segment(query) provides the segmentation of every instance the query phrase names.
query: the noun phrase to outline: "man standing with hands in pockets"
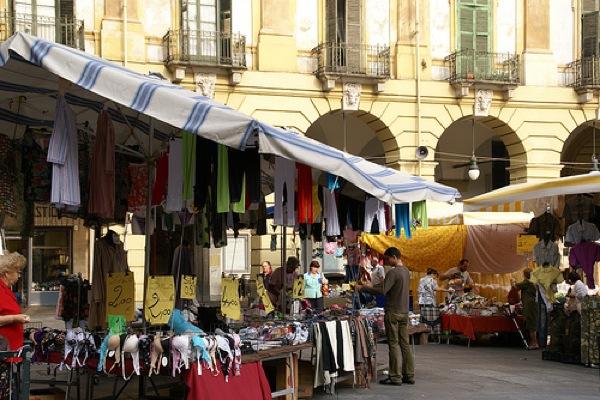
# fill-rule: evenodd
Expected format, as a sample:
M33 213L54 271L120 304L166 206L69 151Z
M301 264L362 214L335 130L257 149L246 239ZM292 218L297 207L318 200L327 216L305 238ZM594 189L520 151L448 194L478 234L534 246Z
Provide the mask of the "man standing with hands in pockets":
M379 384L391 385L414 384L414 367L413 356L409 345L408 330L409 293L410 276L409 271L402 263L400 251L395 247L390 247L385 251L384 256L385 265L393 267L386 274L383 284L372 287L357 285L357 291L364 291L374 294L383 294L385 298L385 326L389 349L389 373L388 378L381 380Z

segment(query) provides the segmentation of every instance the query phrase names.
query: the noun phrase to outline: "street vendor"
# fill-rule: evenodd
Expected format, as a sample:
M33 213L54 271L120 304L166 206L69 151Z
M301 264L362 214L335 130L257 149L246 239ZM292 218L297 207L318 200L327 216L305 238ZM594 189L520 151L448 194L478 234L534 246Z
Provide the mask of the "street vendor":
M24 329L22 325L30 321L29 316L21 313L21 309L11 288L19 279L22 270L26 263L25 257L16 252L0 255L0 336L4 337L8 343L9 350L15 351L23 346L24 338Z
M469 259L462 259L457 267L451 268L441 275L440 278L442 280L450 280L455 279L455 275L459 274L462 281L463 288L465 292L470 292L473 288L474 284L472 279L468 271L469 265Z
M279 306L281 305L280 298L284 283L285 281L285 288L286 292L291 292L294 280L297 276L297 270L299 266L299 261L297 257L291 256L287 259L285 267L281 267L277 269L272 273L267 290L271 301L274 305Z

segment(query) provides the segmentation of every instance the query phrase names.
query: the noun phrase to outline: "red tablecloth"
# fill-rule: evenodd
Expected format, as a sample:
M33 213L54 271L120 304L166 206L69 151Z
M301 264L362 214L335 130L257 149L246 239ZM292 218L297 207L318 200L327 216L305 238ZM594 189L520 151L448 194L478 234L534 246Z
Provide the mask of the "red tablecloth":
M193 363L192 368L187 373L185 380L189 389L188 400L197 399L205 400L220 399L245 400L272 400L270 387L260 362L242 363L240 376L230 375L227 383L222 373L216 376L212 375L211 370L203 369L201 377L197 373L197 363Z
M442 331L452 331L460 333L472 340L476 340L476 334L481 333L510 332L517 332L516 326L512 320L505 316L469 316L446 314L442 314L441 317Z

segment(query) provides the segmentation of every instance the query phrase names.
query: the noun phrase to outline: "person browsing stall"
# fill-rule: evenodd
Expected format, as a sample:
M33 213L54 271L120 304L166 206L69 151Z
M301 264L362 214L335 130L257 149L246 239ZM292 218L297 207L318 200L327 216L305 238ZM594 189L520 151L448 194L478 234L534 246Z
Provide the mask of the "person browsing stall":
M511 286L521 291L520 292L520 296L523 309L523 315L525 319L525 323L526 327L529 332L529 336L530 344L528 348L532 350L538 349L539 347L537 336L537 327L539 315L538 314L538 305L536 301L537 293L537 288L531 281L531 275L532 269L526 268L523 272L524 280L518 284L515 279L511 279Z
M26 263L25 257L16 252L0 255L0 336L3 336L8 342L9 350L14 351L19 349L23 346L24 336L24 330L23 325L31 320L29 316L21 313L21 309L11 288L17 282Z
M383 284L375 287L357 285L357 290L364 291L374 294L385 294L385 300L385 327L389 350L389 373L388 378L382 380L379 384L391 385L414 384L414 368L412 352L409 345L408 328L409 295L410 275L409 270L402 264L400 251L395 247L389 247L384 254L384 263L392 268L386 274Z
M440 314L437 299L437 292L448 292L451 290L449 289L438 288L438 279L439 275L437 270L428 267L426 276L420 279L418 287L418 298L420 317L422 322L430 326L432 330L432 334L437 335L441 334L440 323Z
M273 271L271 263L268 261L264 261L261 266L262 270L260 276L264 277L263 278L264 288L268 288Z
M454 279L456 274L460 274L460 277L462 280L464 291L467 292L473 289L474 283L468 271L469 265L470 265L469 260L465 259L461 259L457 267L450 268L450 269L440 276L440 280L449 280Z
M313 260L309 267L309 271L304 274L304 298L309 301L313 310L317 313L322 313L324 306L324 301L322 293L322 285L327 283L327 279L319 272L320 266L319 261Z
M285 267L281 267L275 270L272 274L267 290L272 303L277 306L281 305L280 298L281 293L284 288L284 281L285 283L285 288L286 292L291 292L294 280L297 275L297 270L299 266L299 261L297 257L291 256L287 259Z

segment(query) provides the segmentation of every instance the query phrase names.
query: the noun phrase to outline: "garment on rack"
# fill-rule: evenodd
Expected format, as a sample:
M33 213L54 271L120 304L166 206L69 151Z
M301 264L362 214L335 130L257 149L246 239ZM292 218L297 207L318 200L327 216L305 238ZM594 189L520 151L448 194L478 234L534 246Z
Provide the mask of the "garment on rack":
M88 208L89 214L104 219L113 220L115 212L115 133L113 124L111 118L106 110L102 110L98 115L96 131L96 138L93 150L91 162L89 187L90 193Z
M566 233L565 240L566 243L577 244L583 241L596 241L600 239L600 233L598 229L595 224L582 220L580 220L568 226Z
M13 147L12 142L8 136L0 134L0 213L6 213L10 215L16 215L17 210L14 190L15 184L15 175Z
M76 276L66 278L61 281L61 289L60 304L56 308L60 310L59 317L66 322L71 321L73 326L77 326L83 320L87 320L89 313L88 291L91 287L88 281Z
M262 182L260 164L261 166L261 157L257 150L246 150L242 152L244 163L246 182L246 193L249 209L256 210L263 197L261 191L261 184Z
M166 197L167 188L168 182L168 170L169 160L168 153L164 152L159 157L156 162L155 177L152 192L152 205L155 206L160 205L165 201Z
M174 138L169 143L169 153L168 176L167 198L165 206L165 212L174 212L181 211L183 207L183 171L181 165L183 156L182 139Z
M184 207L191 210L193 208L194 198L194 189L196 169L196 152L197 136L198 135L183 131L182 133L183 145L182 171L183 169L183 199Z
M33 202L43 202L47 203L50 201L51 181L51 170L46 160L46 150L35 140L33 131L28 129L25 133L22 140L22 170L25 176L24 186L25 188L25 200ZM5 151L0 150L0 157L3 161L0 164L0 169L5 170L7 166L6 161L10 159L10 156L5 154ZM5 136L0 134L0 148L6 147L6 143L3 143Z
M411 239L410 215L409 214L409 203L401 203L395 205L396 225L396 238L401 236L402 229L404 229L405 236Z
M583 220L588 221L594 217L595 212L592 198L582 194L576 194L578 195L571 196L566 201L563 213L563 217L565 218L565 224L567 227L579 220Z
M275 177L274 192L275 196L274 215L274 224L280 226L295 226L295 195L296 173L295 162L277 156L275 160Z
M127 255L121 243L117 244L111 242L112 237L109 235L95 241L94 254L92 285L89 316L88 322L91 329L98 327L105 328L107 324L106 305L106 280L109 273L116 272L125 272L129 270L127 263Z
M600 245L593 242L582 242L570 249L569 258L569 264L573 267L581 266L585 274L588 287L592 289L595 289L594 272L594 267L596 262L600 261Z
M128 171L129 160L127 156L120 153L115 153L115 170L121 172L115 175L115 205L114 220L124 224L126 215L128 210L128 198L130 193L131 185L130 177L128 173L124 173L121 171Z
M420 226L424 228L428 228L428 220L426 200L419 201L411 203L412 211L412 219L415 226Z
M331 191L339 190L341 187L341 178L335 175L328 173L326 173L327 184L327 188Z
M244 152L233 148L228 148L228 154L229 186L230 203L237 203L243 199L245 204L245 196L243 196L245 189L245 168L246 170Z
M539 216L532 219L528 229L528 233L535 235L541 239L549 239L554 241L558 238L560 229L560 224L557 218L550 213L546 212Z
M58 95L56 102L56 110L52 135L50 141L47 160L53 165L52 174L51 203L57 208L67 208L75 210L80 206L79 166L78 159L78 143L75 114L66 101L63 95Z
M554 293L553 286L564 281L563 275L559 269L555 267L552 266L542 267L537 268L532 272L531 277L531 282L540 285L544 291L544 295L548 300L551 304L554 300Z
M218 143L217 148L217 157L216 172L217 176L216 191L216 209L218 213L225 213L229 212L231 200L230 199L229 174L229 163L228 150L226 146Z
M302 223L313 224L313 204L312 181L312 169L304 164L296 163L297 173L297 198L298 202L297 206L298 212L298 222Z
M129 196L127 201L128 205L128 211L133 212L144 211L147 205L148 185L148 168L147 164L129 164L128 169L129 178L131 183Z
M366 232L377 233L384 233L387 231L385 214L384 203L373 197L366 200L365 205L365 214L364 227ZM379 227L378 232L374 232L372 228L373 222L376 217Z
M338 216L336 200L335 196L335 192L328 189L323 189L323 195L324 203L323 201L324 217L326 225L325 228L326 236L336 236L340 235L340 226Z
M320 186L315 184L312 188L312 193L313 215L313 219L315 223L317 222L321 222L322 220L322 215L323 211L320 199L319 198Z
M538 266L542 266L545 263L549 263L551 266L558 267L560 263L560 256L558 246L554 241L548 241L540 240L534 247L533 251L536 263Z

